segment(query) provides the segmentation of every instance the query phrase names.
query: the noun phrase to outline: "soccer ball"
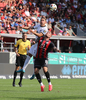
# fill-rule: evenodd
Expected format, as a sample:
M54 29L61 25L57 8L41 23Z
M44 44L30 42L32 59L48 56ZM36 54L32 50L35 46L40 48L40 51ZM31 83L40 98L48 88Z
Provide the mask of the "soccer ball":
M57 10L57 5L55 4L50 4L50 10L52 11Z

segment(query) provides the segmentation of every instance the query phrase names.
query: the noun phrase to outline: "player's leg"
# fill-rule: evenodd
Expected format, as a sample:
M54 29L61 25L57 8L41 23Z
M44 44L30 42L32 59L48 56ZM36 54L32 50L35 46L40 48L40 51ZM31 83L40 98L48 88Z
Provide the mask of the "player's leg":
M49 91L53 90L52 89L52 86L50 78L50 75L48 71L48 60L43 59L41 63L43 63L42 66L43 64L42 68L43 66L43 70L48 82L49 87Z
M33 62L34 64L35 60L37 52L37 45L39 44L36 44L33 54ZM35 78L35 74L34 72L30 79L31 80ZM36 65L32 66L34 67Z
M41 70L40 63L36 58L34 64L35 72L34 70L35 74L35 75L37 79L40 84L41 88L41 92L45 91L44 90L44 86L45 87L42 82L41 77L39 73L40 68Z
M50 78L50 73L49 75L48 68L47 67L43 67L43 70L47 79L49 87L49 89L47 90L51 91L52 90L52 86Z
M24 73L25 72L21 72L20 75L20 80L18 84L21 88L22 85L22 81ZM22 70L22 67L21 68Z
M30 79L31 80L35 78L35 73L34 73L34 66L33 66L33 74ZM35 59L33 58L33 63L34 63ZM33 65L35 65L33 64Z
M24 70L25 70L30 62L30 59L33 55L35 57L36 56L37 48L38 43L37 43L33 45L32 45L28 53L27 58L24 64L23 69Z
M28 53L28 54L25 61L23 66L22 69L21 69L15 72L18 72L16 73L25 72L25 70L27 67L30 61L30 59L32 56L32 54Z
M23 67L22 70L23 68L24 72L30 62L30 59L33 55L30 53L28 53L28 54Z
M40 84L41 88L41 92L43 92L45 87L42 82L41 77L39 73L39 69L37 68L35 68L35 75L37 79Z
M14 88L15 86L15 82L17 74L17 72L15 71L19 70L19 66L16 66L16 68L14 72L14 76L12 85L13 85Z
M16 56L16 67L14 72L14 76L12 85L15 86L15 79L16 81L17 72L15 71L19 70L20 62L20 56Z
M22 65L21 70L23 66L26 59L26 55L22 55L21 58L20 62L22 63L20 65L21 67ZM22 81L24 73L25 72L21 72L20 75L20 79L19 83L18 83L21 88L22 85Z

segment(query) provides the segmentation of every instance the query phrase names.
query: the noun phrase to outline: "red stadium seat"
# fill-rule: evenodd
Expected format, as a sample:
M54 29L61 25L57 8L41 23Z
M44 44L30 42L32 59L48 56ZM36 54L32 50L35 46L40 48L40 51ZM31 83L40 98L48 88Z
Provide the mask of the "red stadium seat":
M8 30L9 34L12 34L12 31L10 30Z
M15 30L12 30L12 34L16 34Z

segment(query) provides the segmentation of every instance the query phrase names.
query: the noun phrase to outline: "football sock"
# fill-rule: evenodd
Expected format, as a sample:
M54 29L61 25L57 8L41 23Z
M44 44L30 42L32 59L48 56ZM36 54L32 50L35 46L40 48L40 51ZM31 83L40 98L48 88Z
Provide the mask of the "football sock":
M22 71L20 74L20 82L18 83L21 83L23 78L24 73Z
M41 81L40 85L43 86L43 83Z
M17 72L15 70L14 72L14 76L13 83L15 83L16 75L17 77Z
M31 58L28 54L27 57L23 66L23 70L25 70L27 67L30 61L30 57Z
M36 77L39 83L42 83L41 77L39 73L35 75L37 76Z
M48 71L44 73L46 74L45 75L49 84L50 81L50 75Z
M51 85L52 85L50 81L48 84Z

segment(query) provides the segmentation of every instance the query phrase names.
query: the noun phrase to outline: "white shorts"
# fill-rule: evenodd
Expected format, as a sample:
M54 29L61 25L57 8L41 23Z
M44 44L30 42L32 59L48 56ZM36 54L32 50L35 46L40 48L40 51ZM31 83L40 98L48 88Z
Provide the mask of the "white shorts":
M33 45L32 45L29 51L27 52L33 55L35 58L36 56L37 51L38 43L37 43Z

